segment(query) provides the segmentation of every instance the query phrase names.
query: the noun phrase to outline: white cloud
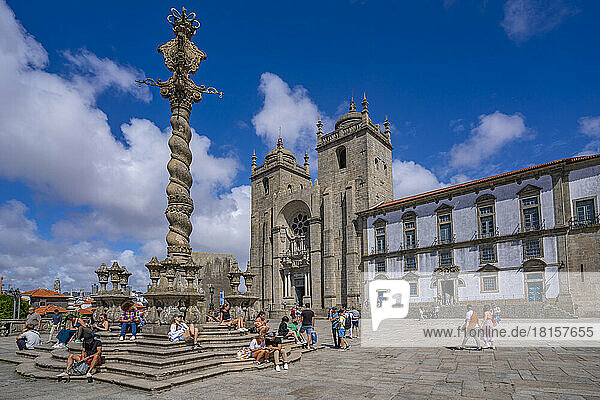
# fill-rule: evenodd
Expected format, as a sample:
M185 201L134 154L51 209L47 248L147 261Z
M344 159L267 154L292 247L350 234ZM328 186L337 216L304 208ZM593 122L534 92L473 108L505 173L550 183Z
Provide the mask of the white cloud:
M316 122L320 114L326 132L333 125L330 118L319 112L317 105L311 100L306 89L299 85L292 88L276 74L265 72L261 76L258 90L264 98L263 108L253 117L252 121L257 135L261 137L267 145L273 147L276 143L281 131L281 135L287 148L303 151L314 148L316 138Z
M124 93L130 94L143 101L148 102L153 98L149 89L146 85L140 86L134 81L146 79L143 72L132 67L127 67L120 65L109 59L105 58L100 58L85 49L75 54L68 50L63 52L62 54L74 69L74 75L72 79L82 91L94 90L87 95L91 98L96 94L110 87L115 88Z
M550 31L557 27L567 18L577 13L577 10L566 5L563 0L507 0L504 6L504 18L500 25L504 28L505 32L510 39L518 43L526 41L536 35L541 35Z
M578 119L579 127L579 131L589 136L596 137L600 137L600 116L593 117L585 116Z
M394 193L394 198L402 198L429 191L442 188L449 185L441 182L440 182L434 173L419 164L412 161L406 161L394 160L392 165L393 169Z
M470 137L464 142L453 146L450 152L450 166L454 168L474 168L478 166L489 157L497 152L504 146L524 136L528 130L525 125L524 117L518 113L508 115L497 111L491 114L483 115L479 116L479 124L471 130Z
M80 280L85 265L87 275L101 263L120 256L105 245L103 241L125 239L142 244L141 251L118 250L139 264L130 266L139 272L138 284L145 285L147 274L143 265L153 255L164 256L165 246L164 238L168 224L164 216L166 201L165 188L169 178L165 166L169 159L168 138L171 129L160 130L152 121L133 118L121 127L125 145L114 137L107 122L107 115L95 105L96 97L108 88L115 89L144 101L150 100L150 92L134 87L133 80L143 78L143 72L97 56L87 51L63 53L73 69L69 77L46 72L48 57L42 45L26 33L6 4L0 0L0 85L3 89L0 104L0 177L25 183L37 195L67 206L84 206L91 211L78 214L70 213L52 227L53 237L42 240L35 233L35 221L22 217L22 223L33 224L23 234L41 247L40 256L33 249L21 255L18 263L8 263L22 248L6 247L0 260L0 270L3 274L14 265L28 265L37 266L40 285L47 285L48 271L59 271L67 279ZM240 167L236 157L219 157L211 155L211 140L194 132L191 147L194 157L191 168L194 181L192 192L196 207L193 217L200 220L194 229L206 233L192 236L192 247L198 251L210 248L220 252L234 252L243 264L247 258L249 243L247 206L242 199L245 188L230 188ZM221 230L221 223L226 220L233 224L228 236L237 238L232 247L227 239L216 244L209 232ZM72 276L68 277L70 269L62 265L75 265ZM60 251L71 255L67 261Z

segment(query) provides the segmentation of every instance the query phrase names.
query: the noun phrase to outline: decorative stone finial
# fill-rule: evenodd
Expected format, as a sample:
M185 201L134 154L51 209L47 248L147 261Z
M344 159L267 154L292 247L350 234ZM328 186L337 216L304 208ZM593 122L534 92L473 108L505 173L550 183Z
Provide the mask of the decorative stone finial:
M361 103L361 104L363 108L362 112L368 112L368 106L369 104L366 98L366 92L363 92L363 99Z
M257 164L256 163L257 157L254 149L251 159L252 161L251 166L251 170L254 171L256 167Z
M385 120L383 124L385 128L385 133L390 132L389 126L390 128L390 123L387 117L387 116L386 114Z
M356 105L352 96L350 103L349 111L353 112L356 111Z
M283 147L283 143L282 138L283 137L279 136L277 144L277 148L280 149L284 148Z
M306 172L310 171L309 170L309 161L308 163L309 157L307 152L305 152L304 159L304 167Z
M318 117L318 121L316 125L318 129L318 131L317 132L322 134L323 132L322 130L323 124L321 120L320 115Z

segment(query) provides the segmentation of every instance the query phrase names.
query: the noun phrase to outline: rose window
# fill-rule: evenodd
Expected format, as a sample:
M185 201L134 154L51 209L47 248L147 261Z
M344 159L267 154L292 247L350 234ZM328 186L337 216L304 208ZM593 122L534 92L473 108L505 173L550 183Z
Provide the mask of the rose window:
M308 225L309 227L308 219L307 215L303 214L298 214L293 220L291 226L293 232L296 236L307 235L308 231Z

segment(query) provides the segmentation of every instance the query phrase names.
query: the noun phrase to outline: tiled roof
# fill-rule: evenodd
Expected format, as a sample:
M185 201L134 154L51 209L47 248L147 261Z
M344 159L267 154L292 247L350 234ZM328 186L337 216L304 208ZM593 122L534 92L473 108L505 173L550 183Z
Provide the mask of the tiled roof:
M384 209L433 195L450 192L456 189L496 180L496 179L509 176L516 175L521 173L559 164L571 164L577 162L593 159L600 158L600 154L592 155L566 158L545 163L520 169L492 176L447 187L407 197L406 197L381 204L358 214L363 214Z
M43 289L39 288L41 289L36 289L29 291L23 292L20 294L32 297L45 298L67 298L68 296L58 293L47 289Z
M60 313L66 313L67 311L65 308L53 305L46 305L48 306L40 307L36 309L34 311L42 316L49 313L53 313L55 309L58 309Z

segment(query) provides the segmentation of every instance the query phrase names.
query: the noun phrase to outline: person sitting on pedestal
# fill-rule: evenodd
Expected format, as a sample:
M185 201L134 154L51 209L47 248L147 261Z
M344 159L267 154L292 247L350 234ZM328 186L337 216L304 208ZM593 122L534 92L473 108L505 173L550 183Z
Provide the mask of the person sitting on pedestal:
M168 335L171 342L186 341L193 339L193 350L200 350L201 346L197 344L198 334L198 329L192 324L188 325L182 320L183 316L180 314L175 314L172 321Z
M121 306L123 311L119 322L121 322L121 330L119 340L124 340L125 335L130 327L132 335L130 340L135 340L137 331L137 325L140 321L140 317L138 312L134 305L133 301L127 299Z

